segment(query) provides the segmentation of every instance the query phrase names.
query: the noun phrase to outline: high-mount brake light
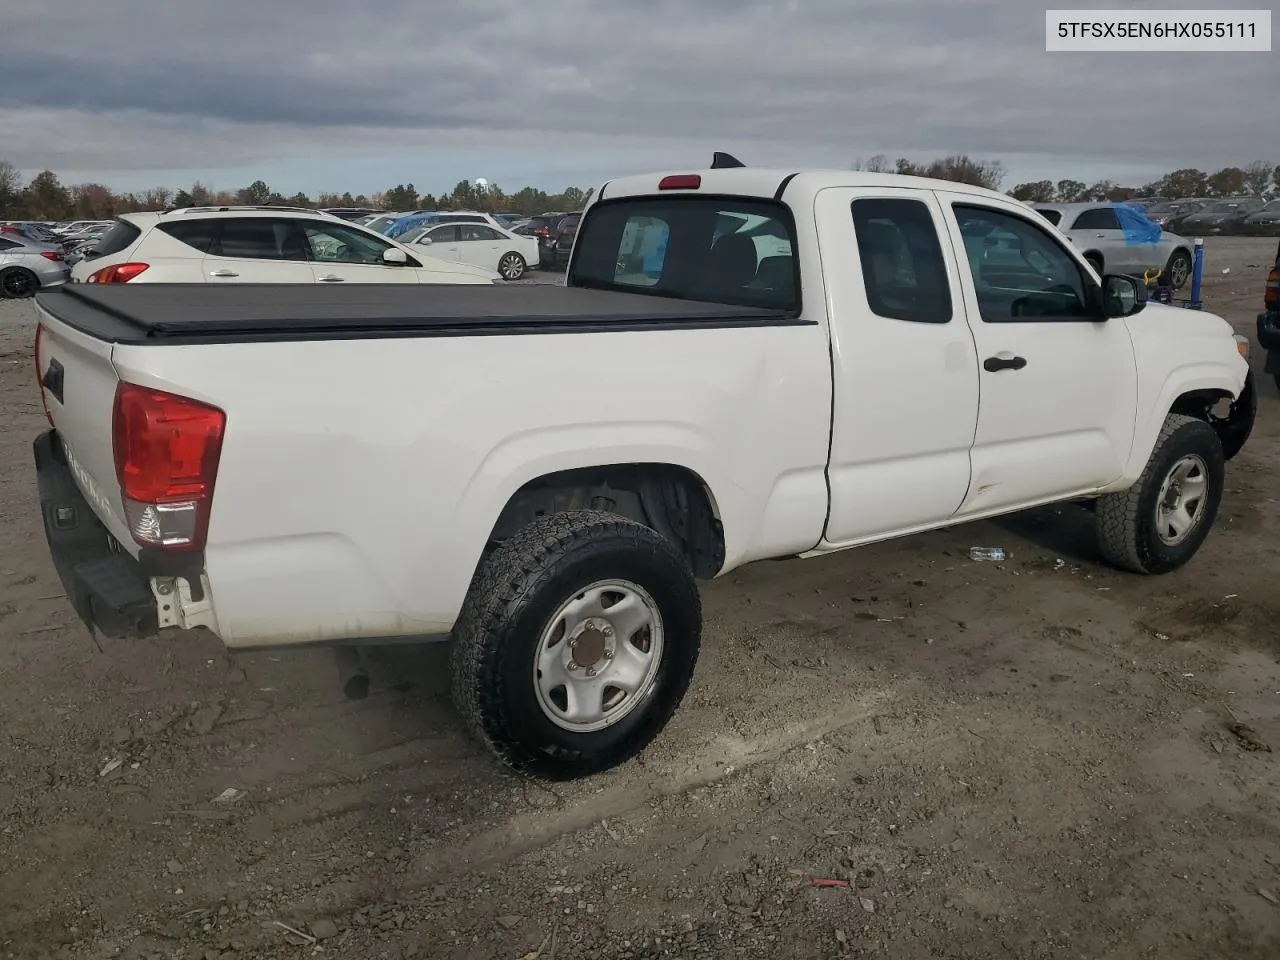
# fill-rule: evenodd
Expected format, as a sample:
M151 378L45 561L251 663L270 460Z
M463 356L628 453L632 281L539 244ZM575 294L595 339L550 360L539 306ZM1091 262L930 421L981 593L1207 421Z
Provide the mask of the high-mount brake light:
M670 175L662 178L658 186L658 190L690 190L699 189L701 185L701 176L696 174L689 174L685 175Z
M53 420L48 405L43 382L44 376L44 367L42 351L42 345L44 334L44 323L38 323L36 330L33 354L36 368L37 385L47 421L53 426Z
M135 262L133 263L123 263L103 268L93 273L86 279L86 283L113 284L126 283L132 280L149 268L149 264Z
M213 491L226 421L225 413L217 407L157 390L121 382L116 389L112 422L113 453L126 519L134 540L142 546L168 550L198 550L206 543Z

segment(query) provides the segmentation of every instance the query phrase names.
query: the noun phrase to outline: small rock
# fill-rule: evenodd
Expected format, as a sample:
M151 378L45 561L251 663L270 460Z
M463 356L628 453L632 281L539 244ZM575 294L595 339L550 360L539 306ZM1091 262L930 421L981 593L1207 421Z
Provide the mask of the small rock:
M310 933L318 940L330 939L337 936L339 932L335 923L331 920L327 918L322 918L315 921L310 924Z
M847 935L843 929L835 929L835 939L842 945L847 944Z
M121 758L113 758L105 763L99 772L99 777L105 777L120 768L125 761Z
M497 917L497 923L504 928L509 930L514 928L523 920L523 916L513 915L505 915Z
M875 901L864 897L859 900L861 906L864 911L869 914L874 914L876 909Z
M212 800L215 803L221 803L226 804L236 802L245 795L245 791L233 787L229 787Z
M183 871L183 866L178 860L170 860L167 864L167 870L171 875L175 875Z

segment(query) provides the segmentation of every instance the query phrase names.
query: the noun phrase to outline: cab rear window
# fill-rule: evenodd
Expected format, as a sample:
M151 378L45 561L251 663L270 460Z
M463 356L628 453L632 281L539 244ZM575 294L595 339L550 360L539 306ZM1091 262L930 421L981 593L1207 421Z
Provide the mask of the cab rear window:
M795 249L795 226L789 210L783 204L751 198L682 196L625 198L598 202L587 213L579 226L569 284L740 306L774 308L798 313L800 306L799 272Z

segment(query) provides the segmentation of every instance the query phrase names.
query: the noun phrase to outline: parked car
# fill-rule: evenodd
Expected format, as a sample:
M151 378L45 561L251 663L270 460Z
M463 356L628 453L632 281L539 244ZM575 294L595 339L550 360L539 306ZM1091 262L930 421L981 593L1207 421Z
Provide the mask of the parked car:
M1244 225L1246 232L1264 235L1280 233L1280 199L1275 199L1268 202L1259 210L1245 218Z
M325 213L347 221L355 221L370 215L374 215L380 212L369 208L341 207L335 208L321 208L319 212Z
M386 230L396 222L409 214L401 212L387 212L374 216L365 223L361 225L378 233L385 234Z
M476 283L499 282L495 272L429 258L383 236L333 216L310 210L280 207L189 208L165 213L122 214L108 233L96 244L94 253L72 267L72 280L87 283L206 283L222 285L252 283Z
M552 234L554 242L551 255L552 264L556 269L567 267L572 251L574 242L581 217L580 212L568 215L560 220Z
M490 214L473 211L446 211L421 213L405 217L384 232L388 237L398 238L415 229L442 223L470 223L485 224L495 229L502 230L503 225Z
M1180 228L1192 234L1217 234L1235 231L1242 227L1247 217L1263 208L1264 202L1261 198L1233 198L1211 202L1200 210L1187 216L1181 221Z
M471 729L504 761L528 773L567 780L633 758L661 731L689 688L702 634L697 578L719 577L757 559L818 555L1052 502L1093 501L1102 556L1127 571L1160 575L1188 564L1211 532L1224 492L1224 446L1203 412L1212 399L1241 395L1247 380L1246 344L1220 316L1145 302L1141 282L1116 274L1098 277L1076 247L1023 204L993 191L913 177L743 168L620 177L584 212L566 285L441 287L432 299L405 289L247 285L192 294L172 287L66 287L37 297L36 369L51 426L34 444L40 515L66 595L85 622L114 637L204 626L233 648L452 638L452 693ZM987 261L984 237L999 229L1015 237L1018 259ZM629 251L663 251L637 273Z
M1031 205L1059 229L1083 254L1099 274L1108 271L1142 277L1144 272L1160 269L1173 288L1181 289L1191 277L1193 244L1181 236L1164 231L1134 208L1118 209L1122 204L1102 202L1095 203L1059 204L1038 203Z
M560 222L569 214L565 212L548 212L531 217L529 226L533 235L538 236L540 243L540 266L550 267L554 265L554 252L555 242L558 235L557 229Z
M0 296L7 298L22 298L32 296L39 290L58 286L68 281L70 270L59 245L40 243L20 234L0 234Z
M1277 387L1280 388L1280 244L1278 244L1275 262L1271 267L1265 281L1264 292L1263 312L1257 316L1257 331L1259 345L1266 351L1264 373L1273 376Z
M440 223L422 229L413 240L404 240L410 247L421 246L429 256L465 263L495 271L507 281L520 280L531 265L537 266L539 253L537 238L519 236L484 223Z

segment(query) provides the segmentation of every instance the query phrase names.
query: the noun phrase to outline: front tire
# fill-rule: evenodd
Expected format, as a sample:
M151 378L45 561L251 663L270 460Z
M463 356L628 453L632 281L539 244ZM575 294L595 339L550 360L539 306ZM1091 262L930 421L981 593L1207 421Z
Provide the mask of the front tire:
M515 252L508 252L500 259L498 271L503 278L508 281L517 281L526 273L527 265L523 257Z
M1137 482L1127 490L1097 498L1097 516L1099 544L1105 560L1115 567L1141 574L1164 574L1185 565L1198 550L1212 527L1221 501L1225 474L1222 444L1213 428L1202 420L1178 414L1168 415L1146 467Z
M40 284L38 277L30 271L21 267L13 267L0 272L0 296L11 299L21 299L33 296L39 290Z
M662 731L688 689L699 652L701 632L700 598L689 563L673 543L650 528L618 516L596 511L574 511L537 519L503 543L482 562L454 631L451 676L454 703L475 736L517 772L564 781L603 771L634 757Z

